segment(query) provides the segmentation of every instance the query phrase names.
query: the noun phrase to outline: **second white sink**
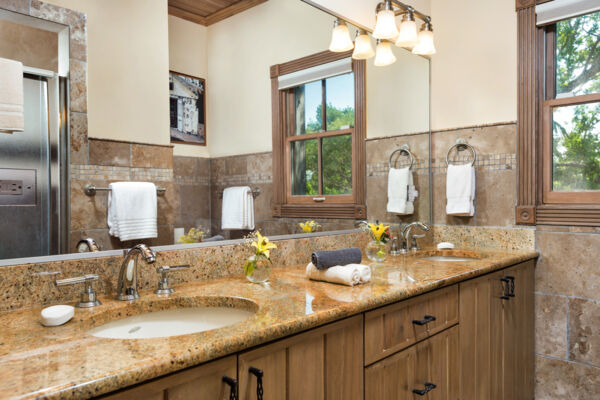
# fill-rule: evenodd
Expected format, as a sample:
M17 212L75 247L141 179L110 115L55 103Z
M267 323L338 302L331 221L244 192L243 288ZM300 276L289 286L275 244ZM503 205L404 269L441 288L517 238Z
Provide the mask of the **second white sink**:
M146 313L110 322L92 329L88 333L96 337L118 339L148 339L183 335L201 332L229 326L242 321L255 314L251 311L226 307L198 307L194 308L179 308Z

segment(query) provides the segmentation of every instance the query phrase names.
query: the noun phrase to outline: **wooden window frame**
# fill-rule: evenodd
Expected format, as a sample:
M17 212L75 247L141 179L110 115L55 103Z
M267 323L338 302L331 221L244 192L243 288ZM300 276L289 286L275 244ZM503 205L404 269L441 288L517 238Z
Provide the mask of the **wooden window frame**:
M600 95L596 94L554 99L554 80L545 78L554 75L554 51L555 33L553 28L536 27L535 5L554 0L516 0L518 23L518 111L517 128L518 160L519 164L517 193L516 224L533 225L600 226L600 193L591 191L573 192L552 192L552 108L558 106L584 104L600 100Z
M288 90L279 90L278 77L284 75L342 59L351 57L352 52L336 53L326 51L282 64L275 65L270 67L272 103L273 175L274 195L273 216L278 217L341 218L366 218L366 97L366 65L364 60L352 60L352 68L354 75L355 119L354 128L342 130L295 136L288 135L289 116L293 111L290 106L294 104ZM352 133L352 176L353 190L351 195L291 196L291 158L290 143L294 141L343 135ZM324 202L315 202L314 197L325 198ZM319 150L319 164L321 159Z

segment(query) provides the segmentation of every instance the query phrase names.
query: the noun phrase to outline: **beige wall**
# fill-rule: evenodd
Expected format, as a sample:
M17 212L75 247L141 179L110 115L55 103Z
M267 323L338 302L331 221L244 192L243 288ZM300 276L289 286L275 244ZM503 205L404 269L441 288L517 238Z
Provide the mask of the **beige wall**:
M49 0L50 3L87 13L88 65L88 108L89 136L95 138L113 139L158 144L169 144L168 81L169 60L168 47L168 23L167 0Z
M173 16L168 16L169 52L169 68L174 71L206 79L208 75L207 52L207 28L201 25L184 20ZM174 155L180 156L209 157L210 146L212 142L210 120L207 120L207 147L203 146L176 144L174 150ZM212 96L212 91L210 87L210 82L206 82L209 92Z
M432 56L432 130L516 120L517 104L517 29L515 8L513 1L483 0L478 1L468 0L431 0L432 18L435 35L437 54Z

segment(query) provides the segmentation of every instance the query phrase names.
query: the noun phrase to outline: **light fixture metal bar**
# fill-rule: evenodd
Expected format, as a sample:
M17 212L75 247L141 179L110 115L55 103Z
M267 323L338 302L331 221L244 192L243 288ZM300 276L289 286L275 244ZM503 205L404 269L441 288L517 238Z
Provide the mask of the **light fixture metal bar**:
M417 17L425 22L429 22L431 21L431 17L420 12L411 6L403 3L397 0L391 0L391 3L401 9L401 11L400 12L396 11L396 15L402 14L407 12L409 11L413 13Z

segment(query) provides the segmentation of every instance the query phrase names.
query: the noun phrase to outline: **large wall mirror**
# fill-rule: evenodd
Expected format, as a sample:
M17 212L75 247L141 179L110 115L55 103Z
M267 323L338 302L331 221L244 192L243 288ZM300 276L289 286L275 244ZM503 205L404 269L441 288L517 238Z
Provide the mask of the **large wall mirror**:
M255 192L254 207L255 228L272 237L305 234L320 235L335 231L355 229L358 219L389 223L396 227L415 220L431 223L430 124L430 59L391 45L395 63L375 67L373 57L358 64L349 57L337 57L337 70L324 68L273 74L273 66L290 66L299 60L328 51L335 19L345 16L307 0L268 0L232 16L204 26L173 15L150 15L126 28L153 35L157 50L146 54L129 42L130 51L145 59L144 68L162 78L159 82L147 80L142 87L153 86L164 98L164 114L144 111L143 103L153 104L155 97L137 95L136 77L112 79L109 72L118 74L117 68L98 56L101 50L124 58L117 35L102 35L102 30L118 32L120 27L100 24L102 16L93 0L87 0L80 10L76 0L51 0L52 7L64 7L62 14L41 11L33 18L24 10L0 10L0 33L8 39L0 42L0 57L21 61L25 67L25 132L0 135L0 258L3 264L18 263L18 258L74 253L90 250L89 239L93 239L101 251L96 256L143 242L152 246L213 246L243 238L250 230L222 229L222 190L234 186L248 186ZM165 190L158 198L158 238L122 242L109 234L107 224L107 193L101 189L116 181L150 181ZM206 147L170 143L169 123L173 101L169 102L169 71L202 80ZM403 216L388 212L388 169L411 167L414 200ZM112 87L121 91L113 96L136 99L129 112L119 116L121 123L107 122ZM330 205L331 199L356 206L351 212L337 212L337 207L294 212L305 203ZM204 231L203 243L176 244L179 234L198 227ZM274 149L273 124L287 121L282 135L286 146ZM3 191L10 182L23 184L20 193L33 192L22 204L14 199L22 195ZM347 18L352 40L358 30L374 26ZM306 233L300 224L313 220L319 225L315 232ZM357 64L365 92L356 95ZM149 123L156 127L137 134L135 126ZM274 106L273 95L283 98L285 111ZM162 32L150 17L165 21ZM372 2L370 17L374 23L376 2ZM186 92L184 81L177 92ZM98 188L92 194L88 185ZM199 64L195 70L186 65Z

